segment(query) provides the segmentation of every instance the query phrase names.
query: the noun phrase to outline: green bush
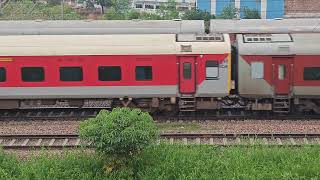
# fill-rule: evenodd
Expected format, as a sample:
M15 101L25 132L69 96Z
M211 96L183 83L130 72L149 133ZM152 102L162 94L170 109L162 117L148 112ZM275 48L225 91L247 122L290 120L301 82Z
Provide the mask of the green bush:
M107 172L111 172L115 169L128 170L130 171L130 164L134 157L134 156L138 154L155 140L158 138L158 131L152 118L149 114L138 109L121 108L117 108L110 112L103 110L94 118L85 121L80 124L80 137L88 141L91 141L98 152L102 154L106 159L106 164L105 169ZM129 172L125 174L130 174Z

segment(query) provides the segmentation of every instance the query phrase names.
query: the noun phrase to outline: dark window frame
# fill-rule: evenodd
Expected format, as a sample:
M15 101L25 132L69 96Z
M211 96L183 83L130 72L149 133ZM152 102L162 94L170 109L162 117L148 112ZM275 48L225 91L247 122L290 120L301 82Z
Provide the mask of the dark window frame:
M141 66L136 66L135 71L135 77L136 81L152 81L153 79L153 67L151 66L143 65ZM143 78L139 77L138 70L140 68L145 68L144 71L147 69L147 70L151 72L151 74L145 74L148 73L150 72L143 72L145 73Z
M44 82L45 80L45 68L43 67L36 66L38 67L33 66L35 67L21 67L21 80L24 82ZM36 77L35 75L38 73L40 73L40 76ZM29 73L34 73L32 74ZM31 74L31 78L30 76Z
M59 80L63 82L79 82L83 81L84 77L83 79L84 76L82 75L84 74L83 71L83 67L81 66L63 66L59 67ZM71 79L75 77L76 76L72 77L63 77L63 73L66 73L61 71L67 70L67 69L71 70L72 69L77 69L81 70L79 71L81 74L81 78L75 79Z
M121 81L122 79L122 71L121 66L99 66L98 69L98 80L101 81ZM115 73L119 73L117 75L112 77L113 74L114 76L115 71L119 71ZM110 76L101 76L104 75L109 75L108 72L112 72L110 74ZM115 68L117 69L114 69Z
M0 67L0 82L6 82L7 80L7 74L6 76L7 72L5 67Z
M320 67L304 67L303 74L303 80L306 81L320 81ZM307 74L306 70L316 70L318 71L316 75L315 72L310 73L312 74L307 75L306 72Z
M135 4L135 8L139 9L143 9L143 4Z

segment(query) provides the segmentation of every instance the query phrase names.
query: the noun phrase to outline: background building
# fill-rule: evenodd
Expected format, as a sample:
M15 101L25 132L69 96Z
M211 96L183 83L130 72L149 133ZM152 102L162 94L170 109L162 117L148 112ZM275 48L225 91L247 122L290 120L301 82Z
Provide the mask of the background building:
M165 3L169 1L167 0L132 0L132 7L136 9L147 11L153 11L160 8L161 4L161 3ZM176 0L176 8L180 10L190 10L196 7L196 0Z
M285 0L285 18L319 18L320 16L320 0Z
M262 19L282 18L284 14L284 6L285 0L197 0L197 7L202 10L205 10L209 12L214 15L219 16L225 7L231 4L233 6L236 8L240 9L241 13L244 8L256 9L260 14ZM317 1L319 0L315 0L313 1ZM295 0L298 1L300 0Z

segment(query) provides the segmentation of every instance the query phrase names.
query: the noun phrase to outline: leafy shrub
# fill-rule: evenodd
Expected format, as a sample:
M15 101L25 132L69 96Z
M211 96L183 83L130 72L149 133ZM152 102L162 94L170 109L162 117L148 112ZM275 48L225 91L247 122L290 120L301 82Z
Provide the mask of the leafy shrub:
M84 139L92 142L97 151L106 157L106 171L111 172L115 169L130 169L128 166L133 157L157 139L158 131L151 116L149 114L138 109L120 108L116 108L111 112L103 110L94 118L85 121L80 124L80 137Z

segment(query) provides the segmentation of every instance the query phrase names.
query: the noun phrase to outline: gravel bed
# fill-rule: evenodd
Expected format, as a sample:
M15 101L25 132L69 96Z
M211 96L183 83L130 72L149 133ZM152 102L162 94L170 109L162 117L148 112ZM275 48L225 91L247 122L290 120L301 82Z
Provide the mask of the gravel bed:
M215 133L320 133L320 120L296 120L292 121L288 120L245 120L243 121L219 121L213 122L203 123L202 128Z
M288 120L265 120L267 121L259 120L242 120L240 121L213 121L196 123L188 122L183 122L163 123L167 126L160 131L170 133L174 132L193 133L320 133L320 120L296 120L292 121ZM78 133L79 121L52 121L54 120L46 121L41 120L37 121L0 121L0 134L59 134L74 134ZM196 127L189 128L190 125L196 125Z
M34 121L0 121L0 135L3 134L41 134L39 135L46 134L52 135L59 134L74 134L78 133L79 121L64 121L66 120L59 121L55 121L51 120L47 121L40 120L36 120Z

